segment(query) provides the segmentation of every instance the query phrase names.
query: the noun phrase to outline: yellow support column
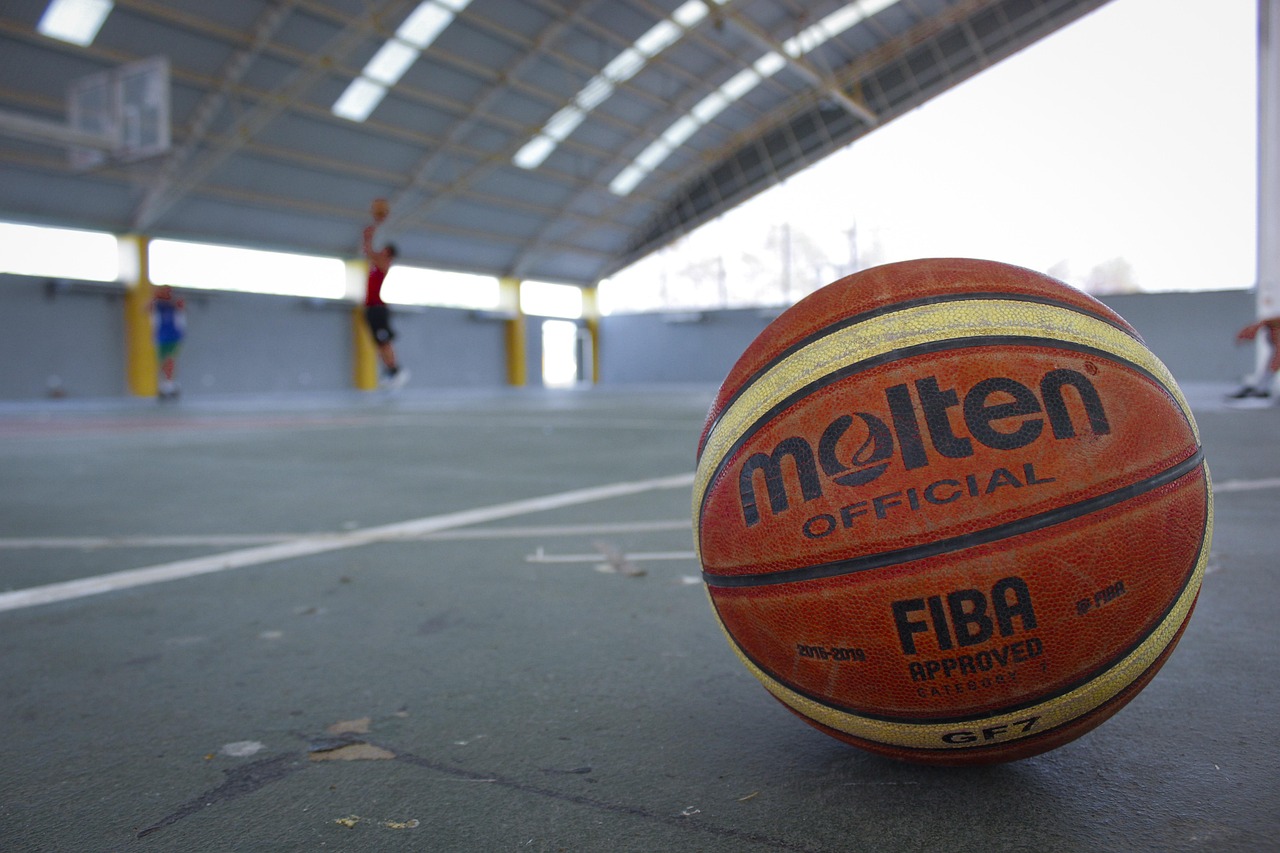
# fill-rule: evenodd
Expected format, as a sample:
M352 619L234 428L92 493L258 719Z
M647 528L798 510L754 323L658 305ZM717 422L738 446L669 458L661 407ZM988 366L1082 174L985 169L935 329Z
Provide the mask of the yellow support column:
M356 300L351 313L352 323L352 350L353 386L359 390L376 390L378 383L378 358L376 348L364 317L364 290L368 272L368 261L364 259L346 261L347 279L346 290L348 297Z
M600 313L597 287L583 288L583 315L590 344L590 379L592 384L598 383L600 372L599 344L600 336Z
M125 284L124 315L125 357L125 377L129 393L141 397L155 397L158 393L158 365L151 318L152 285L149 275L148 251L149 239L143 235L125 235L119 239L122 278Z
M500 310L507 311L514 315L507 321L505 338L507 361L508 384L512 386L521 387L528 383L526 318L520 307L519 291L521 282L516 278L504 277L499 279L499 292Z

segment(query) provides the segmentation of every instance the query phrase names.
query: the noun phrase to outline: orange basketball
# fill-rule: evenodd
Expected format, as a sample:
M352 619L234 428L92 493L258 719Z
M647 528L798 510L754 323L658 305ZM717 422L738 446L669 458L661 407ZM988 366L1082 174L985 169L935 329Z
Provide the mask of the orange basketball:
M842 278L786 310L749 345L715 397L700 442L693 500L696 542L713 611L738 657L777 699L816 728L853 745L899 759L936 764L990 763L1028 757L1065 744L1106 721L1146 685L1172 652L1193 610L1208 556L1212 524L1211 484L1192 413L1169 372L1121 317L1089 296L1033 271L988 261L938 258L887 265Z
M389 216L389 202L384 198L375 198L371 203L370 213L375 222L382 222Z

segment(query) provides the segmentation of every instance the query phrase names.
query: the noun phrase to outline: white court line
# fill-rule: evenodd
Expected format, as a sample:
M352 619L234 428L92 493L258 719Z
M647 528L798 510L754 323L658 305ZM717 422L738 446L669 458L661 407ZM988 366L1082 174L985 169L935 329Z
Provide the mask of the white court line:
M257 545L282 542L303 538L307 534L237 534L215 535L160 535L154 536L138 535L62 537L24 537L0 538L0 550L73 549L94 550L108 548L177 547L217 547Z
M525 557L527 563L600 563L609 562L610 557L599 552L587 554L547 554L542 548L538 548L534 553ZM622 553L613 559L630 562L685 560L695 560L697 555L694 551L637 552Z
M146 585L344 549L383 541L411 539L430 533L521 515L656 490L690 487L693 482L693 473L639 481L618 483L396 523L337 534L318 535L211 556L196 558L8 592L0 594L0 611L14 610Z
M1214 494L1231 492L1260 490L1274 488L1280 488L1280 478L1268 478L1255 480L1230 480L1212 483Z
M262 545L308 538L340 538L348 533L306 533L178 535L133 535L66 537L22 537L0 538L0 550L74 549L91 550L110 548L182 547L216 547ZM414 536L402 535L398 539L426 541L504 539L555 536L572 536L692 530L692 522L685 519L570 525L553 525L489 528L477 530L451 530L428 532Z

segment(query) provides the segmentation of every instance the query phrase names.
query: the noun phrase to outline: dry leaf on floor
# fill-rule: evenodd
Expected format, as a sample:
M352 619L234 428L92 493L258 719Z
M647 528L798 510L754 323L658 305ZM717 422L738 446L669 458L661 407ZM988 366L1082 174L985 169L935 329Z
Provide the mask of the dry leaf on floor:
M348 733L355 734L362 734L370 732L371 718L368 716L356 719L336 722L325 729L327 733L336 735Z

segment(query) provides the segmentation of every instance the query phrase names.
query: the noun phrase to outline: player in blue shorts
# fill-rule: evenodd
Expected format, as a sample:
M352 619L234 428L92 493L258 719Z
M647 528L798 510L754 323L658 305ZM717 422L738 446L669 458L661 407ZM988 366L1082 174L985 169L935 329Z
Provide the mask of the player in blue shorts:
M178 397L179 387L175 379L176 361L185 333L185 306L182 299L174 297L170 286L164 285L157 288L152 303L152 324L160 374L159 400L173 400Z

